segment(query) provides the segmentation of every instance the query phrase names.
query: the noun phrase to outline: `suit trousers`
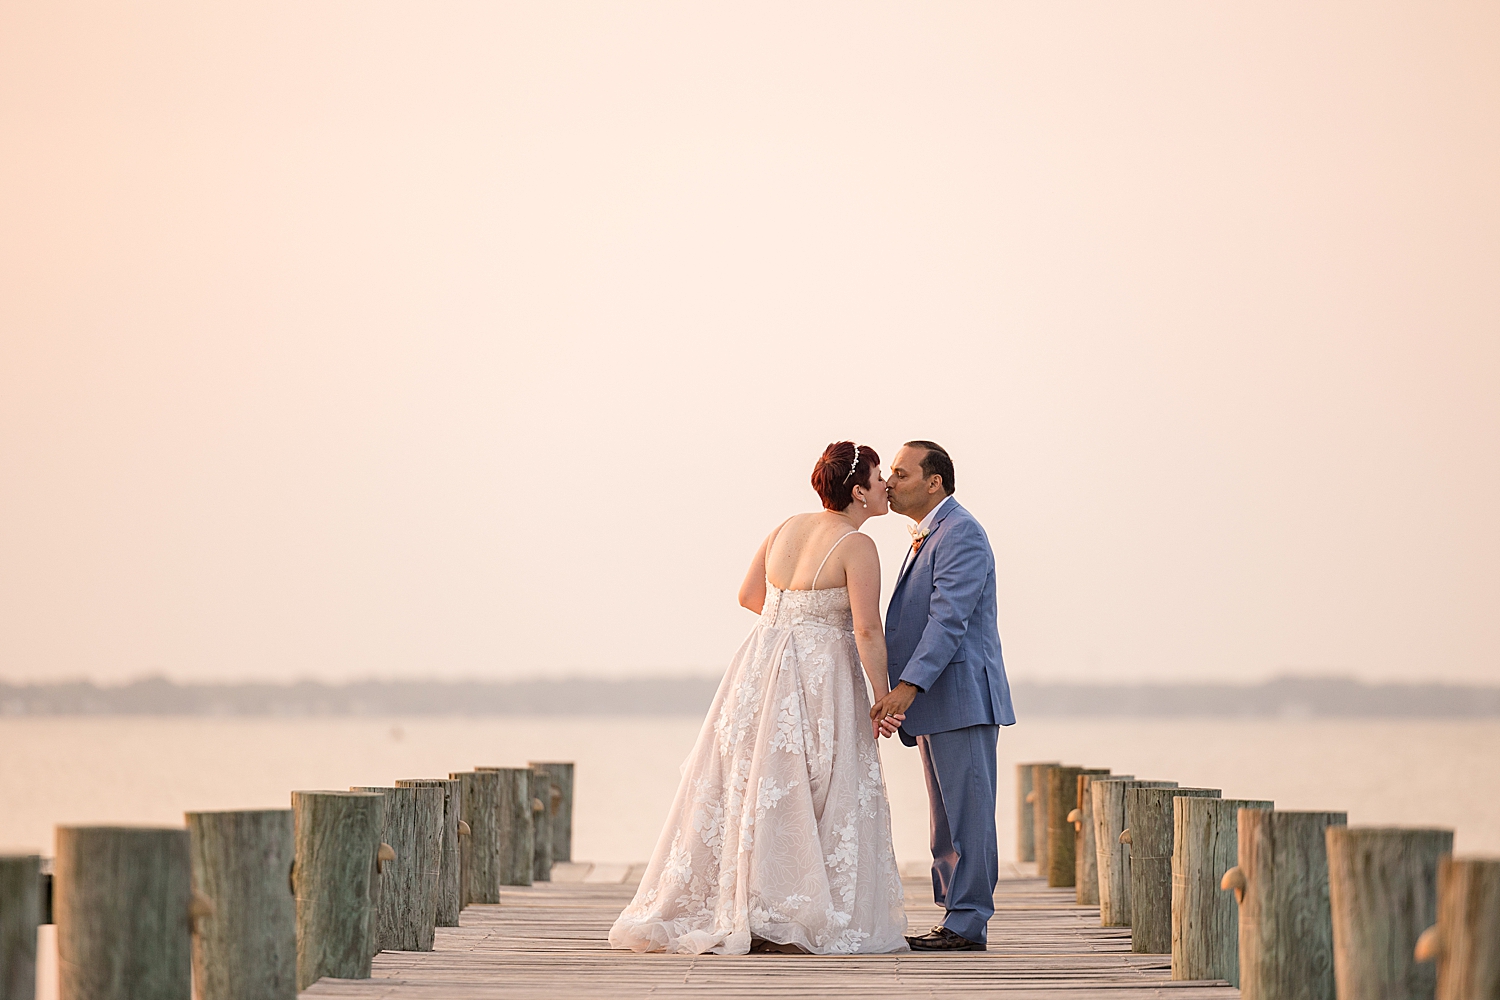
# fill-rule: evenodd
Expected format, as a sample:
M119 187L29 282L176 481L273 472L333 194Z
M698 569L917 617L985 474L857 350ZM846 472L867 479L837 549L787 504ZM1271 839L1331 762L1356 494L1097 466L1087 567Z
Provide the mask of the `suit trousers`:
M982 943L987 941L987 924L994 911L993 895L998 878L996 811L998 725L978 725L917 737L930 802L932 869L935 902L948 910L942 925L969 940Z

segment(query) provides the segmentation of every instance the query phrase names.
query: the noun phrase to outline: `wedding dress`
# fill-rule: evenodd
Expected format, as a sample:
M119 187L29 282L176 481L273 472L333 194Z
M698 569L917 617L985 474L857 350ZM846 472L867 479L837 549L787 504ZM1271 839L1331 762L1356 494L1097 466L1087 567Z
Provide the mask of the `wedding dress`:
M907 951L902 889L891 842L889 809L878 752L869 721L870 703L852 631L848 589L779 590L768 583L761 619L731 662L683 772L679 790L639 889L610 931L610 946L644 952L746 954L754 938L800 947L817 955Z

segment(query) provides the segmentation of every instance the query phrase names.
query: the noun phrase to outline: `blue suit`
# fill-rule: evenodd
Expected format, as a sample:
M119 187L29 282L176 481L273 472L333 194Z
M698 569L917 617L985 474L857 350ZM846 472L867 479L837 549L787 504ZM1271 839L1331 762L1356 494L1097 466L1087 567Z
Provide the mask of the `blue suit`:
M931 809L934 897L947 910L943 925L972 941L985 942L998 872L996 825L996 746L999 726L1015 724L998 634L995 560L984 530L968 511L951 499L938 510L918 553L907 556L886 612L886 636L890 685L904 680L920 689L899 732L902 742L921 750Z

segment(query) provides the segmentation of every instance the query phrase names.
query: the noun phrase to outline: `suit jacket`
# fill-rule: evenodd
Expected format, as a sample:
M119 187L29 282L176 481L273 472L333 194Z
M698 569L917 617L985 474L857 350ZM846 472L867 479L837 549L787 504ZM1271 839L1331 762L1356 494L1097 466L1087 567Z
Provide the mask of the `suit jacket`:
M913 737L979 725L1010 725L1016 722L1002 657L998 628L995 560L984 530L968 511L953 500L938 512L918 553L906 560L887 609L885 626L890 684L905 680L922 690L907 712L899 734L906 745L916 745Z

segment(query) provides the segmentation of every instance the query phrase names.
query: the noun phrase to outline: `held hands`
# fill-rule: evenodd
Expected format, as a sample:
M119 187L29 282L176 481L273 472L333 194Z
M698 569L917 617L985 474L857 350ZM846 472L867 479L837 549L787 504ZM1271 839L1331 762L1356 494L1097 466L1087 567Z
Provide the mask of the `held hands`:
M889 737L895 734L904 719L904 715L890 715L877 720L872 718L872 734L877 740L882 737Z
M888 693L876 701L870 712L870 718L878 736L890 736L904 720L906 711L914 700L918 692L916 687L902 680Z

